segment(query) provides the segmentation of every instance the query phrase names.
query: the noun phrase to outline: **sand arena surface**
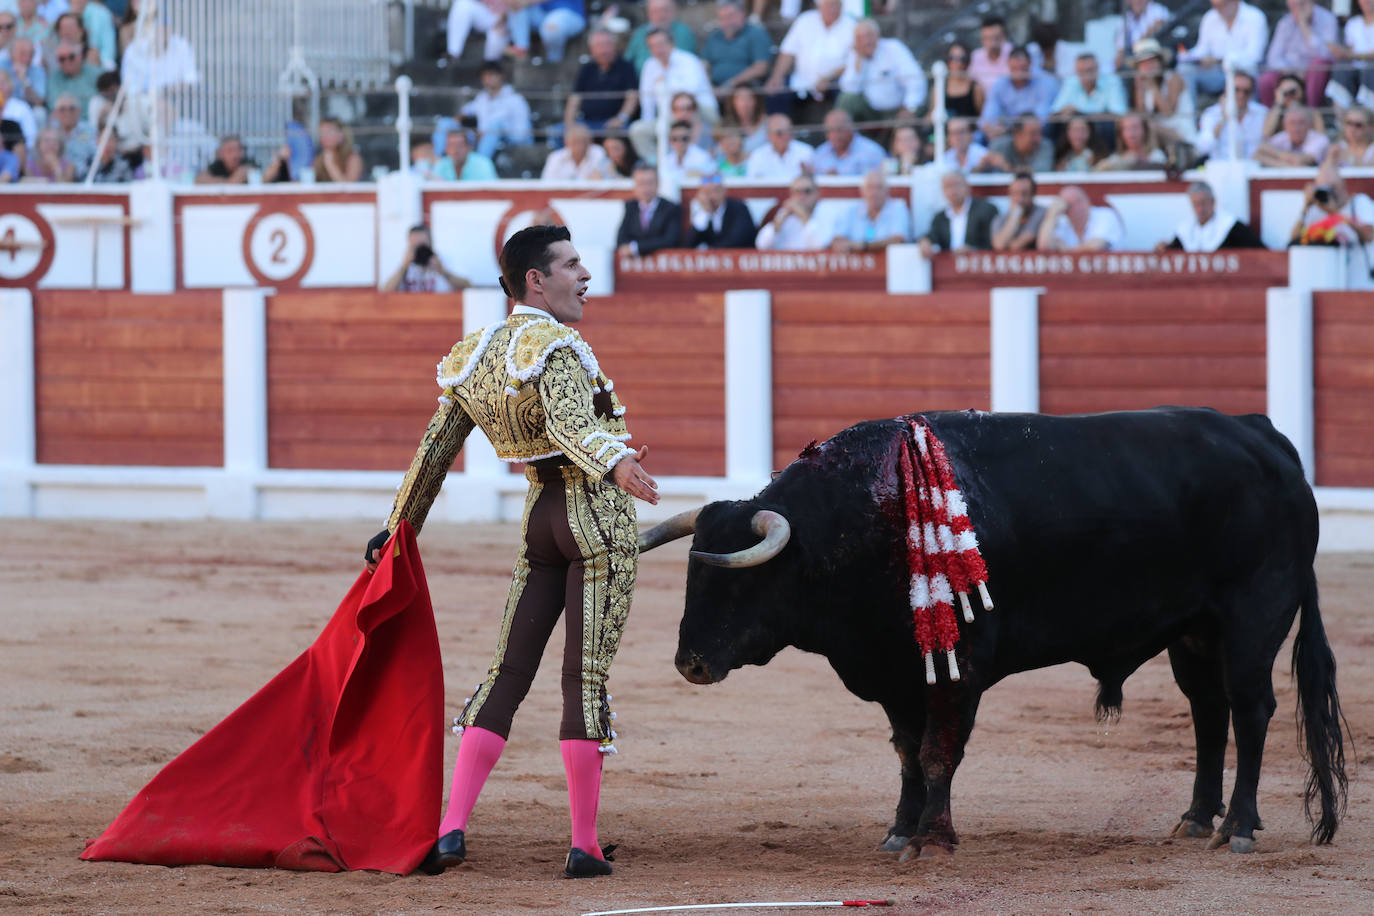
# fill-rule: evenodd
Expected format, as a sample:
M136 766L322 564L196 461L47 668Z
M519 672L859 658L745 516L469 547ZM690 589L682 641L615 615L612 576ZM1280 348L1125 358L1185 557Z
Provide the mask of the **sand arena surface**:
M310 645L357 573L370 524L292 524L27 522L11 526L0 596L0 910L22 913L579 913L597 909L706 902L894 897L900 906L871 912L1367 913L1374 904L1374 845L1367 764L1374 760L1374 556L1353 554L1319 558L1324 620L1338 659L1340 693L1354 734L1350 810L1333 847L1311 847L1300 798L1306 771L1297 752L1287 644L1274 668L1279 707L1270 729L1258 802L1266 827L1252 856L1206 851L1204 841L1166 838L1190 798L1194 749L1187 705L1160 656L1126 682L1123 720L1105 730L1091 716L1095 685L1084 668L1062 667L1018 676L989 691L954 788L953 813L963 844L952 859L899 862L878 849L897 799L898 766L881 709L848 695L823 659L788 649L765 668L743 668L711 688L689 686L672 667L684 581L686 544L671 544L645 557L631 619L612 678L621 753L607 763L600 821L601 838L621 845L612 879L572 882L559 877L568 842L565 786L558 746L557 652L550 652L469 826L470 862L437 878L78 862L77 854L159 769ZM452 714L489 662L518 534L516 526L435 526L419 540L436 608ZM446 768L451 766L458 741L446 740Z

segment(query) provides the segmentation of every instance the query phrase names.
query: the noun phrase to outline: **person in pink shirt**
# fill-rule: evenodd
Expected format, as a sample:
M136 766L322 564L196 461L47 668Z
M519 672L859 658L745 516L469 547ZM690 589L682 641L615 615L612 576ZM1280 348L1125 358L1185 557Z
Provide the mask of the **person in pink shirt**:
M982 21L980 31L981 47L973 51L967 73L982 87L985 98L990 92L993 84L999 78L1008 74L1008 58L1013 46L1008 39L1005 21L1000 16L987 16Z

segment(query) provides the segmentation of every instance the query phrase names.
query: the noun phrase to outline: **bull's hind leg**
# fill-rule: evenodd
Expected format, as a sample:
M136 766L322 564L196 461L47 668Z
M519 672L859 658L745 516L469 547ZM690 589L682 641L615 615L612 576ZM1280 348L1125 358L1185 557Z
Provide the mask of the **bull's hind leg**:
M919 848L923 857L939 854L940 849L951 854L958 840L953 827L950 802L952 777L964 755L965 746L971 732L981 692L966 682L944 683L926 689L926 715L919 755L919 760L926 782L926 798L916 832L902 858L909 856L912 848Z
M1191 804L1173 831L1174 836L1204 837L1213 834L1213 816L1224 813L1222 802L1224 758L1228 740L1230 712L1219 664L1219 654L1212 645L1189 638L1169 647L1168 652L1176 681L1189 701L1194 729L1197 755L1195 777Z
M884 851L899 852L905 849L911 839L916 833L926 800L925 776L920 763L920 751L925 718L924 708L918 702L884 706L893 730L892 742L899 758L901 770L901 792L893 824L889 829L882 845Z
M1241 668L1233 658L1223 669L1227 683L1236 742L1237 765L1235 783L1226 815L1209 846L1215 849L1228 842L1232 852L1251 852L1254 847L1254 830L1263 828L1257 808L1257 790L1268 723L1276 707L1271 674L1274 653L1269 653Z

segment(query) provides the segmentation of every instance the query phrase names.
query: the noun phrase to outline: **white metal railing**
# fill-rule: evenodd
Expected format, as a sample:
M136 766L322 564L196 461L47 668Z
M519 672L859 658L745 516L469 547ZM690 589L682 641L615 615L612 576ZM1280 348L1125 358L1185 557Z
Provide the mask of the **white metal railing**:
M282 143L294 96L309 96L312 114L317 112L319 88L365 89L385 86L390 80L388 0L237 0L231 5L218 0L162 0L157 11L161 21L137 41L158 76L149 85L130 89L159 97L150 107L160 115L154 119L166 165L162 172L175 180L193 174L213 156L218 136L240 134L253 157L265 162Z

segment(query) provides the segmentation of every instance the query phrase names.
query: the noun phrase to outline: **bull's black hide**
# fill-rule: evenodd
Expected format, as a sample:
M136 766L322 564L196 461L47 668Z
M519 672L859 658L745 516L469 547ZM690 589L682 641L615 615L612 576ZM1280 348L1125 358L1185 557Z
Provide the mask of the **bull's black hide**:
M708 684L744 664L764 664L786 645L823 654L852 693L885 707L902 767L902 792L887 844L952 847L957 841L949 813L950 781L964 751L982 692L1010 674L1070 661L1085 664L1099 681L1098 715L1119 710L1124 680L1148 659L1167 649L1177 682L1191 703L1197 747L1197 779L1179 830L1196 836L1211 832L1214 814L1225 813L1215 841L1247 852L1260 825L1255 796L1266 729L1276 705L1270 676L1275 656L1301 607L1294 653L1303 747L1312 765L1307 804L1317 804L1312 837L1326 843L1335 832L1345 793L1343 740L1334 661L1321 623L1313 564L1318 532L1317 508L1293 446L1262 416L1229 417L1207 409L1164 408L1068 417L968 412L927 413L931 429L944 443L980 539L996 609L960 626L957 660L964 679L927 687L911 624L898 458L910 431L903 418L861 423L806 451L751 501L709 503L695 519L694 550L719 554L744 549L758 540L749 523L759 509L774 510L790 520L791 538L779 555L751 568L722 568L690 560L677 664L688 680ZM1222 772L1229 725L1234 725L1238 765L1229 807L1222 806Z

